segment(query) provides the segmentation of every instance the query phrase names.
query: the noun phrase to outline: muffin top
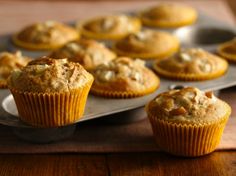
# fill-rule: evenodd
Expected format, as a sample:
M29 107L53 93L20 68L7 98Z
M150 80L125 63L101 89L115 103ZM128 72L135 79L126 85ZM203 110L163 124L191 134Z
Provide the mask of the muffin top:
M206 74L218 72L220 70L224 70L227 65L228 65L226 61L219 57L210 53L199 48L191 48L187 49L183 49L178 53L172 57L169 58L164 60L157 61L156 64L157 67L168 72L174 73L187 74Z
M70 41L77 39L79 36L78 32L74 29L73 28L55 21L47 21L45 22L37 23L30 25L26 27L17 34L14 36L13 40L17 45L31 49L38 49L36 48L43 49L47 49L56 48Z
M148 69L145 65L144 61L138 59L134 60L127 57L117 57L119 58L115 59L108 63L98 66L93 72L93 74L95 78L94 86L100 87L106 87L105 91L106 90L123 91L135 91L144 90L150 87L153 87L153 84L159 83L159 80L152 71Z
M192 87L189 87L178 90L173 90L159 94L158 96L147 105L147 112L159 119L167 120L171 122L187 123L194 124L201 124L213 122L219 120L225 116L227 112L225 108L226 106L224 102L214 96L212 92L203 92L196 88Z
M107 48L101 43L98 42L94 40L82 39L83 40L75 41L68 43L61 48L52 52L50 55L50 57L58 59L68 58L69 61L78 62L87 70L91 70L95 68L97 66L103 63L108 62L115 58L116 54Z
M66 59L53 59L46 57L42 57L29 62L27 66L21 69L13 71L11 75L8 80L8 86L19 91L26 92L44 93L59 92L68 92L74 89L80 88L86 85L88 82L93 80L92 75L87 72L79 63L70 62Z
M111 16L105 16L92 19L87 21L81 26L82 30L82 35L83 33L86 37L90 37L93 38L93 37L97 38L97 37L102 39L117 38L117 39L121 38L130 33L133 33L139 31L141 27L141 23L138 18L128 16L124 15L115 15ZM100 36L97 35L99 34Z
M22 55L20 51L15 52L17 53L2 52L0 53L0 86L2 86L2 85L1 84L5 84L3 86L4 86L6 85L6 80L10 74L14 69L18 69L24 67L31 59L27 57L23 56Z
M144 30L135 34L131 34L126 37L123 39L115 43L114 47L117 52L121 55L125 55L127 54L136 57L140 57L144 56L148 57L157 56L163 56L168 53L168 52L173 50L177 50L179 46L179 42L177 38L166 32L157 31L151 30Z
M148 25L150 21L153 21L153 25L155 26L162 27L176 27L186 25L192 23L196 20L197 16L197 11L192 8L185 5L171 4L161 4L141 12L141 18L143 18L144 23L148 23Z

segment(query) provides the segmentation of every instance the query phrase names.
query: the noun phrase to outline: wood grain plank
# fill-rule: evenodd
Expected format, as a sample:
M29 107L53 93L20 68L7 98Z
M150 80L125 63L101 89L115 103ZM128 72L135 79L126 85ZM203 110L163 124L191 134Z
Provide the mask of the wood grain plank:
M111 175L116 176L126 176L135 175L139 176L166 175L210 175L214 176L218 175L223 176L234 175L236 172L236 152L215 152L206 156L195 158L184 158L171 156L167 154L163 153L149 153L119 154L109 155L108 160L109 168Z
M3 176L17 175L21 175L28 176L26 175L43 176L48 176L46 175L54 176L52 175L59 176L70 176L74 175L79 176L104 176L108 175L108 171L105 156L101 155L82 155L76 154L78 155L66 154L62 155L58 154L59 155L0 155L0 175Z

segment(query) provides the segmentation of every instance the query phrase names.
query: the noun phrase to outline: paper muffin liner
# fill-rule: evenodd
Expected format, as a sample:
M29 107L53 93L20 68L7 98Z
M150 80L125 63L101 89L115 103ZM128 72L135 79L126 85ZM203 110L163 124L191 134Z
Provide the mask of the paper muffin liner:
M133 58L138 58L148 60L158 59L162 59L167 58L171 56L178 51L180 46L177 37L175 41L174 39L173 42L174 44L172 48L168 49L164 52L148 53L132 53L124 51L123 51L116 47L116 43L113 44L112 48L118 55L123 56L127 56Z
M227 60L235 63L236 61L236 53L235 55L233 54L228 53L223 51L224 48L231 44L231 42L227 42L227 43L221 45L217 48L217 52L219 55Z
M230 115L231 111L230 107L225 103L226 113L224 117L217 121L207 124L185 124L173 122L168 121L159 119L155 116L147 112L150 122L152 126L153 134L156 142L160 149L169 153L180 156L192 157L204 155L213 152L219 143L225 126Z
M197 18L197 14L194 18L188 18L190 19L183 21L173 22L165 21L167 22L162 21L158 21L149 19L142 16L141 15L141 19L144 25L147 26L155 27L168 28L173 28L180 27L188 25L190 25L196 22Z
M25 49L31 50L35 51L33 50L43 50L43 51L47 50L51 50L56 49L64 45L66 43L58 44L44 44L30 43L22 41L18 39L18 34L12 36L12 40L13 44L19 47L21 47ZM76 40L80 38L80 36L78 32L78 36L73 39L74 40ZM68 41L65 43L72 41L72 40L69 41Z
M156 63L154 63L153 68L156 72L159 75L163 77L175 80L190 81L198 81L209 80L217 78L225 74L228 68L228 64L225 60L222 66L222 69L219 70L213 73L200 74L196 74L180 73L176 73L167 71L159 67L158 67Z
M138 97L146 95L153 92L159 87L160 83L159 79L155 82L157 83L152 85L151 87L141 91L121 91L111 90L107 90L104 88L102 88L98 87L94 84L91 89L90 92L95 95L104 97L109 98L122 98L122 99Z
M15 101L19 115L19 118L23 121L33 126L42 127L57 127L72 124L78 121L82 116L84 112L85 107L87 98L92 82L92 80L83 87L73 90L69 92L55 93L41 93L21 92L11 88L10 89Z

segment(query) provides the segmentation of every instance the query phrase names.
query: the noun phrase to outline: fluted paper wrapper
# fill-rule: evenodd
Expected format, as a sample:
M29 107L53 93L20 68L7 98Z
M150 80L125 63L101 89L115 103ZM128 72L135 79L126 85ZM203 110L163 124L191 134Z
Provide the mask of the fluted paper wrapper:
M143 96L153 92L159 87L159 79L156 83L156 85L154 85L142 91L122 91L115 91L102 89L94 84L91 89L91 93L95 95L104 97L109 98L120 98L125 99L137 97Z
M157 51L154 53L133 53L126 51L124 51L120 49L116 46L116 43L112 45L112 48L118 55L123 56L127 56L133 58L138 58L146 60L161 59L167 58L171 56L179 50L179 42L173 40L173 47L165 49L167 50L163 52L159 52Z
M171 72L164 70L163 69L159 67L154 63L153 67L157 74L163 76L163 77L175 80L190 81L201 81L214 79L219 77L223 75L224 75L228 68L228 65L226 61L224 67L216 72L212 73L208 73L203 75L201 74L195 74L181 73L177 73Z
M172 22L172 23L168 21L164 22L166 21L159 21L150 19L143 17L142 18L142 14L139 14L144 25L154 27L169 28L175 28L184 26L189 25L195 22L197 17L197 16L194 17L187 20L181 21Z
M182 156L192 157L204 155L213 152L219 143L225 126L227 122L228 118L230 114L230 110L227 109L229 112L217 122L210 124L203 125L181 124L159 119L151 114L147 114L151 123L154 136L156 142L160 149L167 152L175 155Z
M92 83L90 83L80 89L69 91L71 92L57 93L38 93L22 92L12 89L10 89L13 95L18 111L20 119L25 122L31 125L39 127L57 127L72 124L78 121L83 115L89 90Z

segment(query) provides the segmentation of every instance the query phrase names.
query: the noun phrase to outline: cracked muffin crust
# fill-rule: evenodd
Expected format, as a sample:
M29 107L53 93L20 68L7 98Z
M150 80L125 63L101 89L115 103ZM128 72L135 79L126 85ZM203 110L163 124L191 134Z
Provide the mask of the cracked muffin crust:
M20 51L18 51L14 53L5 52L1 52L0 55L0 88L6 88L7 86L7 79L8 77L14 69L19 69L27 65L28 62L31 61L31 58L24 56L23 57Z
M75 40L79 38L79 34L77 30L71 27L58 22L52 21L44 21L46 22L36 23L28 26L24 28L18 33L13 36L13 43L18 46L26 49L35 50L49 50L57 48L61 46L70 41L71 41Z
M146 105L146 111L152 126L153 134L157 144L161 150L168 152L175 155L192 157L204 155L213 152L219 143L225 126L232 110L229 105L223 101L215 97L212 92L203 92L196 88L192 87L188 87L178 90L173 90L166 92L160 94Z
M116 57L116 54L107 48L103 44L98 42L94 40L82 39L83 40L75 41L68 43L61 48L58 49L52 52L49 57L56 58L54 59L59 59L68 58L69 61L76 62L80 63L86 70L90 71L95 68L100 64L108 62L112 60Z
M144 25L149 26L155 27L172 28L179 27L187 25L189 25L195 22L197 18L197 14L196 10L190 7L185 5L171 4L162 4L155 6L140 13L139 15Z
M148 111L152 114L157 114L159 119L167 120L173 122L177 122L191 124L195 124L195 123L199 124L210 123L218 120L225 115L224 103L220 100L214 96L212 92L203 92L196 88L191 87L187 87L180 90L173 90L158 95L148 106Z
M85 37L88 38L106 40L116 40L120 39L124 37L130 33L134 33L139 31L141 27L141 23L139 19L137 18L125 15L114 15L112 16L107 16L99 17L88 20L81 24L78 23L77 27L81 30L81 34Z
M34 93L41 92L66 92L70 91L74 89L82 88L89 81L93 80L92 75L87 72L80 64L76 63L70 62L66 59L53 59L46 57L36 59L30 62L29 62L27 66L21 69L13 71L10 78L8 82L10 87L18 90L24 92L36 92Z
M116 42L113 47L115 51L118 55L124 56L135 57L143 59L159 59L164 58L170 56L174 53L179 49L179 42L177 38L166 32L157 31L151 30L144 30L137 33L128 35L128 36L123 39Z
M193 80L198 81L202 80L213 79L221 76L226 72L228 68L228 64L225 60L202 49L198 48L189 48L187 49L182 49L180 52L173 56L167 59L163 60L156 61L153 66L155 71L160 75L168 78L186 80L184 81L189 81Z
M156 90L159 86L160 81L158 77L150 70L145 66L144 61L140 60L133 60L127 57L120 57L106 64L103 64L97 67L92 73L95 79L94 83L91 89L91 93L102 96L114 98L130 98L134 97L141 96L148 94Z

